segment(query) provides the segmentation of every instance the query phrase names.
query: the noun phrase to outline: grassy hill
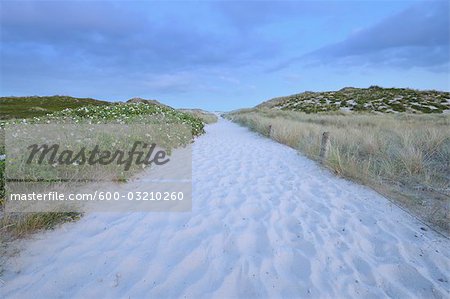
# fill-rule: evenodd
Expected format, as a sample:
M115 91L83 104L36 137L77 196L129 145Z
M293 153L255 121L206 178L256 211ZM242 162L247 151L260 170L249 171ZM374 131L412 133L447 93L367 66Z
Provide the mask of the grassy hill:
M338 91L316 92L305 92L288 96L275 98L260 104L255 108L270 108L295 111L302 111L307 113L311 113L333 111L366 111L386 113L395 113L399 112L416 113L439 113L450 112L450 92L445 92L430 90L421 91L417 90L402 88L383 88L376 86L372 86L368 88L357 88L347 87Z
M151 105L155 105L160 106L165 108L169 108L173 109L173 108L160 102L157 100L146 99L135 97L136 98L132 98L125 102L129 104L132 103L143 103Z
M0 97L0 120L16 118L29 118L41 116L68 108L76 108L89 105L93 105L97 106L102 105L107 105L111 104L110 102L97 100L90 98L76 98L68 96L45 96L41 97L37 96L31 96L27 97Z
M178 111L189 114L201 119L204 123L209 124L217 122L218 118L215 114L201 109L177 109L177 111Z
M190 143L194 137L204 133L204 123L213 116L186 111L180 111L154 100L147 100L134 98L125 103L121 102L113 103L91 99L80 99L71 97L53 96L51 97L20 97L0 98L1 115L0 124L0 180L0 231L0 244L4 244L6 240L42 229L52 228L61 222L72 221L80 218L81 213L75 212L9 213L4 210L5 194L5 165L8 158L4 144L5 124L21 123L25 125L46 123L53 124L65 123L76 124L156 124L160 123L167 124L183 125L191 129L192 134L187 134L186 130L180 130L175 127L176 131L170 129L171 126L160 126L161 130L157 131L154 135L160 137L163 145L167 145L170 149ZM132 144L124 134L120 139L114 134L108 136L111 132L105 131L102 140L106 148L113 148L111 144ZM126 179L143 169L139 167L128 172L119 173L112 179L121 180ZM97 168L98 174L94 172L94 177L106 177L114 173L104 167ZM85 174L83 168L73 168L73 178L79 177L79 173ZM13 118L27 118L26 122ZM140 138L146 138L151 135L146 134ZM164 133L164 128L171 131Z

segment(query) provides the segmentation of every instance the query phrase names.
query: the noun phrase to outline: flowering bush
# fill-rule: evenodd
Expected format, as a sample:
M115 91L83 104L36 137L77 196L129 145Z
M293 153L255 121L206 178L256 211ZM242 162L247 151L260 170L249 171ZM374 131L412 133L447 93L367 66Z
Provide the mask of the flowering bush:
M28 119L21 119L1 121L0 126L1 139L3 139L4 130L2 129L8 124L59 124L63 123L74 124L155 124L162 124L154 127L159 129L161 134L164 133L166 138L161 137L157 140L163 141L168 140L166 144L170 152L170 147L189 143L192 136L197 136L204 133L204 124L201 119L192 115L166 107L144 103L130 103L128 104L116 104L101 106L88 106L72 109L67 109L40 117L36 117ZM0 163L0 198L4 197L4 186L3 175L5 163L3 159ZM192 135L181 132L175 132L178 124L192 129ZM4 155L4 145L1 141L0 148L0 154ZM130 143L126 138L122 140L114 140L117 142ZM152 132L156 137L159 132ZM176 126L169 126L173 124Z
M192 128L192 135L197 136L204 133L204 124L198 117L166 107L155 105L151 105L144 103L132 103L130 104L116 104L105 106L87 106L74 109L65 109L61 111L41 117L36 117L29 119L17 120L0 123L1 127L8 123L85 123L91 124L112 123L121 123L125 124L134 123L140 123L144 124L153 123L171 123L187 125Z

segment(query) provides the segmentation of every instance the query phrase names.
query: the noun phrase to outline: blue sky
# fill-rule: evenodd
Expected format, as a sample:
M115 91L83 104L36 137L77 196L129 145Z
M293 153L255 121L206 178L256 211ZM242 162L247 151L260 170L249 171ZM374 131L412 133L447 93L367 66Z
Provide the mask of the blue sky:
M445 90L450 88L449 1L380 1L143 1L0 1L1 42L0 51L0 92L1 96L18 95L49 95L60 94L116 101L123 101L133 97L157 99L175 107L196 107L212 110L227 110L253 106L269 98L305 91L333 90L348 86L365 87L373 85Z

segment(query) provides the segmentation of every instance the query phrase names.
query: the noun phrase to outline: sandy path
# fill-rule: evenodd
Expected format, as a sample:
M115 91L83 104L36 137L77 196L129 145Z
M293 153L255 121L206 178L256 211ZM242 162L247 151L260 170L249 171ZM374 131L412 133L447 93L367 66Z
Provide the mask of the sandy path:
M43 298L66 297L91 298L220 297L378 297L382 296L405 297L416 296L425 298L450 296L450 241L430 231L421 231L421 224L371 190L333 176L293 150L250 132L246 129L225 121L207 127L207 134L199 138L194 145L193 170L194 190L193 209L192 213L90 213L77 223L67 224L58 230L41 234L33 240L23 241L25 248L20 256L12 259L2 278L5 282L0 289L0 297L15 298Z

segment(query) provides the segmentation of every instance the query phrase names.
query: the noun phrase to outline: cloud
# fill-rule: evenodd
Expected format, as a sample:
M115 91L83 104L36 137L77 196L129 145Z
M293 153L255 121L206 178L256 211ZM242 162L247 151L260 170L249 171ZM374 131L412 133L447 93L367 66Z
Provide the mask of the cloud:
M0 14L2 32L1 41L2 58L10 63L2 64L2 71L7 72L14 68L26 68L20 58L21 54L25 60L35 60L34 65L44 66L53 62L48 68L34 68L34 72L40 69L43 73L72 74L69 70L85 67L92 70L99 69L104 73L113 73L119 70L134 73L154 73L177 72L214 66L236 67L268 57L275 51L274 43L255 35L242 35L225 23L212 31L203 23L207 18L214 19L219 13L206 4L201 6L201 12L188 3L174 5L155 2L134 2L129 5L113 2L39 2L3 2Z
M187 92L191 89L193 85L197 83L192 75L188 73L182 72L182 73L155 75L149 76L144 80L143 85L147 87L152 90L162 93L183 93Z
M281 0L277 1L219 1L217 8L229 22L238 28L245 31L260 27L260 26L287 20L313 16L323 18L326 16L331 16L345 11L345 7L340 4L339 1L290 1Z
M3 95L48 94L57 93L113 99L124 99L134 96L162 97L172 102L222 100L224 104L235 102L242 106L245 101L286 93L286 89L311 84L318 89L330 83L308 79L308 73L320 73L317 78L329 76L329 67L318 67L305 73L293 68L285 71L295 75L271 74L263 70L279 61L285 61L283 67L295 64L303 66L310 64L336 66L341 75L348 71L348 66L361 65L371 66L370 70L384 78L387 69L405 73L402 68L420 67L414 80L420 86L424 86L423 73L436 72L426 78L433 88L442 85L443 72L448 72L448 4L428 2L414 6L373 26L355 30L363 24L375 21L407 7L408 2L349 1L138 1L0 1L0 76L0 90ZM354 31L339 43L330 44L336 37ZM386 69L377 69L381 65L387 65ZM329 82L337 79L329 77Z
M450 52L449 43L450 35L449 12L449 2L427 1L416 4L401 12L385 19L374 26L356 31L341 42L328 45L307 54L292 58L271 69L278 70L298 62L308 65L364 66L377 66L384 65L404 68L419 67L437 71L447 69L450 59Z

